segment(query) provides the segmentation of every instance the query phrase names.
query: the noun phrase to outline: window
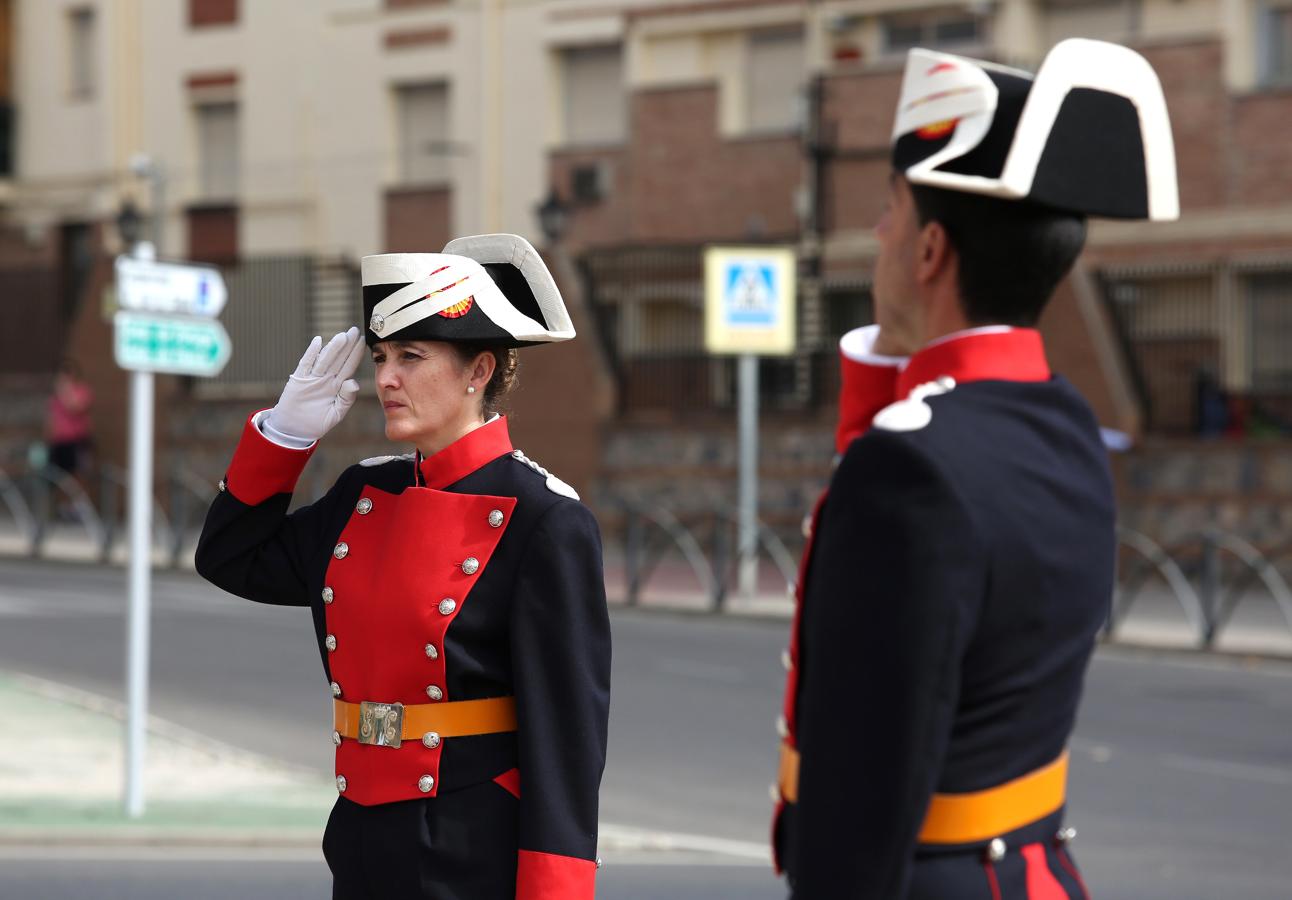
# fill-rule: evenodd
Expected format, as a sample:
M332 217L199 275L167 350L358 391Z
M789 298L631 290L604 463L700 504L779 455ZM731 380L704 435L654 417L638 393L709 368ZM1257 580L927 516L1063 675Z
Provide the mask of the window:
M888 16L882 21L883 52L890 54L904 53L914 47L924 47L932 49L961 49L982 44L985 37L985 28L982 20L975 15L961 11L947 10L933 10L914 13Z
M191 28L218 25L233 25L237 23L239 15L239 0L189 0L188 7L189 13L189 24Z
M236 198L238 192L239 172L239 133L238 106L236 102L200 104L196 108L199 167L199 194L203 201L227 201Z
M748 47L748 126L751 131L786 131L796 127L801 121L801 90L804 83L804 49L802 31L797 29L792 31L774 31L756 32L750 35Z
M1252 352L1252 387L1255 392L1286 392L1292 388L1292 358L1287 349L1292 346L1292 273L1280 272L1255 275L1249 278Z
M395 90L398 121L398 179L401 184L425 184L448 180L448 164L450 147L449 102L447 85L439 83L400 86Z
M1149 274L1133 271L1125 273L1104 273L1103 283L1110 310L1128 352L1128 360L1144 407L1147 428L1154 432L1185 433L1198 429L1204 417L1199 403L1200 385L1216 379L1222 371L1222 334L1220 328L1216 278L1212 272Z
M68 55L69 95L74 99L88 99L93 97L95 91L97 62L96 55L96 14L94 9L85 7L71 9L68 13Z
M1113 41L1127 41L1138 33L1141 8L1140 0L1048 0L1044 6L1047 42L1052 45L1062 40L1075 37Z
M562 92L564 111L564 141L568 144L621 144L627 137L627 108L621 47L617 45L591 47L567 48L561 52Z
M1292 84L1292 6L1263 8L1258 14L1258 80L1263 85L1283 85Z

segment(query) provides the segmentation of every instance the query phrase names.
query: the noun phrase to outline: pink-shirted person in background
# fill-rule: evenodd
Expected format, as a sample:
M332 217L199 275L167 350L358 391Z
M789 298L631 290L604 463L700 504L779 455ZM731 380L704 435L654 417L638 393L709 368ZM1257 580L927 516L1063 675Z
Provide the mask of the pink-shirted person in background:
M48 403L45 436L49 450L49 463L75 477L84 470L92 445L93 428L91 414L94 398L93 390L84 378L78 362L69 357L61 361L55 377L53 392Z

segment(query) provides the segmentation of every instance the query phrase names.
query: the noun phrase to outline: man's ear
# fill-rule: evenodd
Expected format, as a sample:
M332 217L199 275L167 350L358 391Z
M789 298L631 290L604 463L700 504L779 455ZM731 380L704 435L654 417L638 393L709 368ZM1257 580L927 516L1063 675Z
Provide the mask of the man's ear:
M945 228L940 222L931 221L922 227L917 240L915 263L915 276L918 282L927 284L937 279L951 262L954 251Z

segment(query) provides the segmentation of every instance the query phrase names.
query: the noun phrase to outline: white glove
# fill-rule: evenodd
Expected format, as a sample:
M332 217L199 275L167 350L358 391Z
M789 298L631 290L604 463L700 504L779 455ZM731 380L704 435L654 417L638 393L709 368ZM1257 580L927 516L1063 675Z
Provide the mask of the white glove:
M358 328L353 326L346 332L337 334L323 347L321 337L314 337L286 384L277 404L261 422L263 430L270 439L287 438L287 445L302 441L308 445L321 438L341 420L352 406L361 386L352 377L358 366L366 345Z

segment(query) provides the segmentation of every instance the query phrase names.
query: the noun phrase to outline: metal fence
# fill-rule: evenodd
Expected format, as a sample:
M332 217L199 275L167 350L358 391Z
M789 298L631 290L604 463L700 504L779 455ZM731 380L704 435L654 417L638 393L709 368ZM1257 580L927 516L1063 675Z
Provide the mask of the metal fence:
M708 354L704 348L704 286L702 245L612 248L588 251L579 262L585 290L617 379L620 412L663 412L678 416L734 413L736 398L735 359ZM862 279L826 281L821 312L804 308L800 299L800 322L819 321L819 327L800 329L799 349L792 357L760 359L760 405L769 410L811 411L834 403L838 390L837 340L844 331L871 321L870 285Z
M1099 275L1106 303L1119 333L1145 415L1148 430L1160 434L1292 433L1292 256L1214 263L1104 269Z
M279 390L291 361L297 358L314 334L329 335L359 323L362 309L358 274L353 264L341 258L303 256L251 257L222 268L230 299L221 319L233 342L234 353L221 375L197 382L194 389L197 397L208 398L263 394Z

